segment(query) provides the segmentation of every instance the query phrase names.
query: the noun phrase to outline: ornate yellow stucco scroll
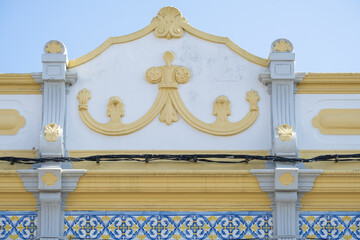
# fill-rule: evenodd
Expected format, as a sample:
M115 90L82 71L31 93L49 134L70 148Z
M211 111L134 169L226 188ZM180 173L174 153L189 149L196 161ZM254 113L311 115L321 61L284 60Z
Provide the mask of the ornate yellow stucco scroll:
M80 117L85 124L92 130L101 134L116 136L129 134L142 128L148 124L158 115L160 121L168 125L179 120L179 115L191 126L203 132L218 136L228 136L237 134L249 128L256 120L258 116L258 108L257 103L259 99L256 91L252 90L246 93L246 99L250 104L250 109L246 116L241 120L237 122L230 122L227 117L231 114L230 103L225 95L217 97L213 107L213 113L217 118L214 123L206 123L196 118L186 107L177 90L178 84L185 84L190 80L191 74L189 70L185 67L172 65L174 58L174 54L168 51L164 53L165 66L157 67L153 67L147 70L146 75L146 80L152 84L158 84L159 90L158 96L150 109L141 118L130 124L125 124L121 122L121 118L125 115L123 104L119 97L111 97L108 104L107 115L111 120L107 123L100 123L93 119L88 110L88 102L91 97L90 91L86 89L81 90L78 95L79 102L78 106Z
M191 26L178 9L173 7L165 7L160 9L156 17L154 17L149 25L142 29L131 34L118 37L110 37L102 44L97 48L83 56L69 61L68 68L72 68L88 62L103 52L113 44L120 44L133 41L143 37L152 32L159 38L172 39L181 38L185 31L190 34L199 38L207 41L225 45L237 54L251 62L264 67L268 67L269 63L268 59L264 59L256 56L244 50L230 40L229 38L212 35L201 31Z

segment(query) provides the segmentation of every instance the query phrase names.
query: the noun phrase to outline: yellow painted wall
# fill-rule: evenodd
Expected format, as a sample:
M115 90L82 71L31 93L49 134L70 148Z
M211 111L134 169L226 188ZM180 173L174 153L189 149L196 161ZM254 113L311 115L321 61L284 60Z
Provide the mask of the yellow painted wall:
M36 200L33 195L33 194L26 191L23 185L23 183L17 172L14 170L1 170L0 173L0 211L32 211L36 210Z
M77 188L75 192L69 194L66 204L68 211L84 210L121 211L157 211L161 210L172 211L252 211L270 211L270 200L267 195L261 191L257 179L251 175L248 170L228 170L224 171L214 170L160 170L156 171L130 170L101 170L99 171L89 170L80 180Z

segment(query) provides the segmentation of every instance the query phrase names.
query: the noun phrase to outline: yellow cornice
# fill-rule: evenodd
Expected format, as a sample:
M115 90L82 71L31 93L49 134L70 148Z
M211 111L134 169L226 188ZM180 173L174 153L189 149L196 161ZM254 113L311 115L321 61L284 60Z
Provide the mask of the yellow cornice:
M27 95L27 94L31 95L36 94L40 94L40 91L41 85L36 82L34 78L30 74L26 73L23 74L11 73L8 74L0 73L0 94L22 94Z
M318 161L320 162L316 162L304 163L305 167L311 169L336 170L360 170L360 166L359 162L355 161L337 162L333 161L329 162ZM346 154L359 154L360 150L340 150L330 149L328 150L299 150L299 154L301 158L313 158L322 155L334 155L339 154L337 155Z
M303 80L297 85L297 94L360 94L360 73L307 73Z
M23 183L16 170L0 170L0 211L32 211L36 210L36 201L32 193L26 191L23 185Z
M103 161L98 164L92 161L74 162L72 164L75 169L100 170L110 170L115 169L134 170L134 169L151 171L152 170L206 170L238 170L261 169L265 168L266 161L257 161L255 160L251 161L247 164L229 163L223 164L219 163L199 162L195 163L191 162L179 161L159 160L148 163L142 162L127 161L123 162ZM97 155L116 155L127 154L131 155L136 154L165 154L172 155L205 154L234 154L243 155L247 154L252 155L259 155L264 156L269 155L269 151L267 150L234 151L221 151L187 150L188 151L180 150L129 150L120 151L104 150L95 151L93 150L82 150L78 151L69 151L69 156L71 157L78 158ZM237 161L232 159L215 158L211 160L222 161Z
M302 211L360 211L360 174L359 170L325 170L315 181L314 186L311 192L305 194L301 201Z
M257 210L261 211L270 211L270 201L266 193L262 192L256 179L248 170L146 170L88 170L84 176L80 178L77 188L74 192L70 193L66 203L67 211L84 210L106 210L127 211L136 210L157 211L161 210L180 211L206 211L210 210L227 211Z
M169 31L176 35L167 36L168 39L174 38L178 38L182 36L182 31L185 31L194 36L202 39L207 41L225 45L233 51L244 58L251 62L264 67L268 67L269 60L258 57L248 52L241 48L230 40L229 38L212 35L201 31L193 27L184 19L176 19L176 25L177 29L172 29ZM105 42L95 49L85 55L75 59L68 62L68 68L72 68L78 66L87 62L91 60L103 52L113 44L119 44L128 42L136 40L143 37L152 32L154 32L156 36L161 37L159 34L158 27L163 27L163 22L156 20L159 16L160 12L167 8L170 8L175 11L179 13L181 18L181 13L175 8L169 7L165 7L159 11L158 16L154 18L150 24L144 28L134 33L118 37L112 37L108 38Z
M269 155L269 150L233 150L235 151L229 150L69 150L69 156L71 157L78 158L96 155L104 155L127 154L167 154L171 155L188 154L219 154L246 155L244 154L253 155L257 155L264 156Z

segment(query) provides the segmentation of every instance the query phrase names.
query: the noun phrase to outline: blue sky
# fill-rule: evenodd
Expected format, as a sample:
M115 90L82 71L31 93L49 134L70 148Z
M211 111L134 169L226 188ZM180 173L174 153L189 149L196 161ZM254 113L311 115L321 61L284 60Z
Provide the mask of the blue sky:
M149 24L152 18L157 15L158 10L165 6L176 6L187 19L191 25L203 31L216 35L229 37L235 43L247 51L260 57L267 58L272 41L278 38L287 38L294 44L296 56L296 71L317 72L360 72L360 0L303 0L299 1L279 0L274 1L266 0L237 1L233 0L223 0L219 1L207 0L135 0L131 1L109 0L88 1L78 0L50 1L40 0L0 0L0 73L38 72L42 71L41 56L44 44L49 40L55 39L63 41L67 47L69 59L73 59L81 56L96 48L110 36L120 36L137 31Z

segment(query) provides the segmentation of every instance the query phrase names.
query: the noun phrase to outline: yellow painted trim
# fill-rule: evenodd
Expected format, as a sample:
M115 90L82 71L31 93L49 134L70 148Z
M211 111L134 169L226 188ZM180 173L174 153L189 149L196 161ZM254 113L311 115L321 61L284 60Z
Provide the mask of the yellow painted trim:
M307 73L305 77L297 86L297 94L360 94L360 73Z
M319 130L322 134L331 135L360 135L360 109L322 109L318 115L314 117L312 121L312 125Z
M188 24L185 19L185 21L180 21L177 23L179 28L175 30L185 31L196 37L200 38L207 41L225 45L237 54L251 62L264 67L268 67L269 62L268 59L264 59L256 56L248 52L241 48L230 40L229 38L212 35L201 31L195 28ZM153 21L149 25L137 32L127 35L119 37L111 37L107 39L104 43L94 50L83 56L69 61L68 68L72 68L78 66L87 62L93 59L97 56L103 52L113 44L120 44L136 40L143 37L152 32L158 27L162 26L162 21ZM181 37L180 35L176 38ZM162 11L160 9L159 13ZM173 25L169 25L170 27Z
M32 158L36 158L37 156L37 152L34 148L33 150L0 150L0 157L19 157Z
M238 163L230 164L226 164L198 162L197 163L177 161L157 160L148 164L144 162L124 161L126 162L115 162L111 161L109 162L103 161L98 164L95 162L86 161L82 162L73 162L72 164L75 169L100 170L108 170L119 169L134 170L134 169L151 171L154 170L167 170L171 169L176 170L240 170L261 169L265 168L266 161L251 161L247 164L236 164ZM191 151L177 150L172 151L168 150L157 151L151 150L134 150L130 151L126 150L122 151L104 151L83 150L79 151L69 151L69 157L79 158L88 156L101 155L131 154L161 154L178 155L185 154L183 155L192 154L245 154L265 156L269 155L269 151L265 150L237 151L203 151L195 150ZM212 160L221 161L231 161L231 159L225 159L219 158Z
M325 170L320 176L316 178L313 189L309 193L305 193L305 194L301 201L302 211L360 211L360 170Z
M360 170L360 166L359 162L355 161L351 162L350 161L348 162L337 162L339 163L331 162L318 162L304 163L305 167L310 169L314 169L333 170ZM346 154L360 154L360 150L301 150L300 149L299 154L301 158L311 158L316 157L321 155L325 155Z
M0 211L36 211L36 200L32 193L26 191L23 185L23 183L16 170L0 170Z
M69 156L71 157L78 158L96 155L109 155L114 154L112 155L121 154L167 154L171 155L190 154L225 154L244 155L242 154L255 155L264 156L269 155L269 150L237 150L233 151L229 150L69 150Z
M36 158L37 156L37 151L35 150L0 150L0 157L17 157L32 158ZM10 170L27 169L31 168L32 165L30 164L21 164L17 163L13 165L9 165L11 164L7 161L0 161L0 169L3 170Z
M74 192L69 194L66 204L68 211L83 210L101 210L126 211L137 210L156 211L160 210L185 211L206 211L210 210L225 211L237 211L248 210L270 211L270 200L267 195L261 191L257 179L247 170L200 170L157 170L152 171L144 170L112 170L104 171L88 170L84 176L80 178L77 188Z
M29 74L25 73L26 74L14 74L16 73L6 74L0 73L0 95L11 94L22 94L26 95L41 94L40 90L41 86L41 85L37 83L33 77Z
M26 122L24 117L20 115L18 111L14 109L0 109L0 135L16 135L20 128L24 127L25 123Z

